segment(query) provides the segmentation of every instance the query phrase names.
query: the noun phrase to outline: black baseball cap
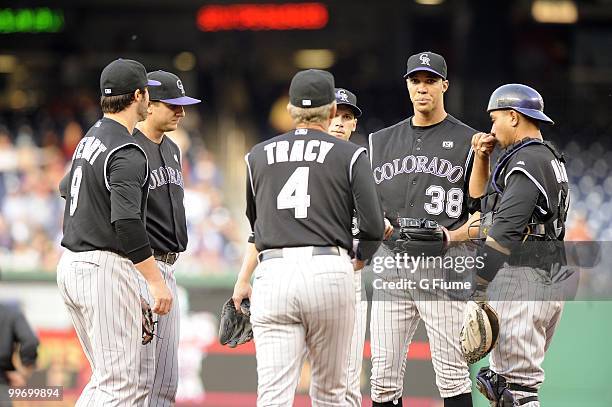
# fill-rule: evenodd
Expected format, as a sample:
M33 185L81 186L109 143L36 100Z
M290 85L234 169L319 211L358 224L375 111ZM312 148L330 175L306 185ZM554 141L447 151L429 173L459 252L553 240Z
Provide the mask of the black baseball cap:
M308 69L297 73L292 79L289 91L290 103L296 107L307 108L312 108L322 106L330 103L335 100L334 87L334 78L332 74L326 71L314 69Z
M445 59L441 55L428 51L410 56L407 61L407 71L403 78L406 78L413 73L419 71L429 71L445 79L447 78L447 65Z
M335 99L338 105L347 105L353 110L355 117L361 117L362 113L361 109L357 106L357 102L356 95L346 89L342 88L335 88Z
M102 96L114 96L133 93L135 90L144 88L147 86L159 86L161 83L157 81L147 79L147 73L145 68L140 62L133 60L120 58L107 65L103 70L100 77L100 88Z
M174 105L193 105L201 102L202 101L185 95L184 87L179 77L169 72L160 70L149 73L147 76L149 80L154 80L160 82L160 86L149 89L149 96L151 101L159 101Z

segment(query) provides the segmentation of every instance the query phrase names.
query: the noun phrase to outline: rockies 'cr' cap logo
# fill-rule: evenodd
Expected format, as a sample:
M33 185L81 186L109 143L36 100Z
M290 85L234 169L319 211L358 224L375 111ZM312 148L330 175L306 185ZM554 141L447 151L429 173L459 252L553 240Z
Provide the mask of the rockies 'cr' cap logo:
M430 59L427 54L424 53L419 56L419 60L420 60L422 65L426 65L430 66Z
M183 95L185 95L185 93L183 85L180 79L176 82L177 86L180 90Z
M336 97L342 101L347 102L349 102L348 97L348 95L344 89L339 89L336 94Z

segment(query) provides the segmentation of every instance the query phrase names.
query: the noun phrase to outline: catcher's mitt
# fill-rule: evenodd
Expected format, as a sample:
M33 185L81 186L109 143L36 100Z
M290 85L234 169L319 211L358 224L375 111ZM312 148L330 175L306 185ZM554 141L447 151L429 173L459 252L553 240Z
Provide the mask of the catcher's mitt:
M252 327L250 321L250 303L248 299L243 299L241 305L241 312L236 311L232 298L225 302L222 308L221 313L219 335L219 340L222 345L226 345L232 348L250 341L253 337Z
M462 352L468 364L472 364L478 361L487 355L493 348L496 344L499 334L499 318L496 312L487 302L479 301L468 301L466 306L463 325L460 332L460 344Z
M396 242L398 251L407 252L410 254L420 255L422 253L426 255L442 255L446 250L449 240L448 232L434 220L419 218L404 218L400 217L397 221L399 228L399 238Z
M150 306L148 302L143 298L145 297L140 296L141 303L142 317L142 344L145 345L150 343L155 335L155 324L158 322L153 320L153 314Z

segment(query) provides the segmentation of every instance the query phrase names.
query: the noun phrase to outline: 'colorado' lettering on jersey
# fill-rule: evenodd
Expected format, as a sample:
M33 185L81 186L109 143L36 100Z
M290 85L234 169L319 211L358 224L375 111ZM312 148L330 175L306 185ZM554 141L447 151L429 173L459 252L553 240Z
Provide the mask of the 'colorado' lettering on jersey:
M392 162L387 162L373 169L374 178L376 183L380 184L386 180L390 180L394 177L400 174L419 173L423 173L432 174L438 177L448 179L451 183L455 183L462 179L464 172L464 168L459 165L454 166L451 162L445 159L434 156L430 162L429 157L421 155L408 155L401 159L393 159Z
M412 125L412 117L370 135L369 144L371 166L378 193L386 216L392 223L399 217L412 217L432 219L451 230L455 229L464 223L468 217L469 195L467 190L473 157L471 146L471 138L476 131L448 114L443 121L431 126L420 127Z
M162 166L157 169L151 170L151 173L149 187L152 190L160 186L165 185L170 183L179 186L184 189L184 182L182 174L180 170L167 166Z

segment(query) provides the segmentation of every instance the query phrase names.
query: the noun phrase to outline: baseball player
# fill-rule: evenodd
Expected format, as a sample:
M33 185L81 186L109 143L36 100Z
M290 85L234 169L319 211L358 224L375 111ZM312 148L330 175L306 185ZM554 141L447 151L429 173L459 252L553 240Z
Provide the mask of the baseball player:
M508 84L500 87L492 93L487 109L492 122L490 134L476 134L473 141L476 148L481 140L492 136L504 151L493 170L488 194L483 198L483 219L492 213L492 223L488 228L483 254L487 259L485 267L477 271L478 291L485 293L489 284L490 305L497 311L500 321L499 339L490 356L490 367L481 369L477 377L478 389L490 400L491 405L499 407L522 406L534 407L539 405L537 393L544 379L542 363L563 309L563 298L553 283L565 265L565 253L562 244L569 201L568 179L563 156L550 144L543 141L540 126L544 123L555 124L543 111L543 99L535 89L520 84ZM475 178L470 183L470 191L478 196L484 195L485 183ZM476 155L478 165L489 166L489 155Z
M232 296L238 310L243 299L251 297L251 321L255 340L258 376L258 406L291 406L304 358L308 357L312 371L310 395L313 406L345 406L348 362L355 312L354 268L374 253L383 235L383 216L370 170L365 149L327 134L329 125L336 112L333 76L324 70L305 70L297 73L291 81L288 110L296 125L295 129L256 145L245 157L248 170L247 193L247 213L252 229L249 246ZM356 210L362 238L355 251L355 267L351 262L349 254L352 250L351 220ZM254 270L255 277L252 289L249 281Z
M185 116L184 106L200 103L200 100L185 95L184 87L180 79L174 74L160 70L148 74L148 79L160 82L160 86L152 87L149 92L149 104L146 119L138 124L134 134L135 140L147 155L149 166L149 190L146 219L146 228L154 257L166 283L172 291L173 298L177 298L176 280L174 274L176 261L180 253L185 251L187 243L187 232L184 203L184 187L181 163L181 152L178 147L165 133L177 129L179 121ZM159 317L157 321L158 337L154 337L155 353L155 375L152 389L146 403L147 406L172 406L175 400L178 382L178 350L180 321L179 304L177 300L168 314ZM143 284L141 291L144 297L148 299L148 291Z
M369 140L371 166L385 215L394 227L393 235L388 243L384 242L375 257L394 257L401 218L423 218L435 221L446 229L447 238L451 241L467 241L469 209L472 202L468 198L468 182L473 160L471 140L476 131L446 112L444 106L444 93L448 90L447 65L442 56L432 52L423 52L411 56L407 62L406 83L414 110L414 115L392 126L371 134ZM446 407L471 407L471 383L467 364L462 354L458 341L465 302L446 299L440 289L417 299L412 291L400 295L401 299L383 299L385 293L375 289L373 295L370 327L372 354L371 394L374 406L401 406L407 349L421 319L425 322L438 389ZM444 277L445 270L422 267L419 272L422 277L430 280ZM406 271L395 267L387 271L395 277ZM419 255L420 251L408 255Z
M22 312L18 307L0 303L0 406L7 407L11 407L12 403L8 398L8 387L16 387L25 386L35 369L38 356L38 352L39 340L26 319ZM20 363L13 363L16 358ZM17 352L19 357L15 358Z
M57 283L92 371L92 375L77 402L77 406L108 406L143 405L153 383L155 354L153 346L142 346L142 318L140 284L146 284L153 300L152 311L160 315L168 314L172 305L172 295L154 259L144 224L147 195L149 187L148 164L144 151L135 141L132 135L136 123L146 117L149 100L147 86L158 86L160 82L147 80L145 68L138 61L118 59L105 66L100 78L101 104L104 117L94 124L77 146L73 156L68 181L59 187L66 200L63 222L64 235L61 243L65 248L57 268Z

